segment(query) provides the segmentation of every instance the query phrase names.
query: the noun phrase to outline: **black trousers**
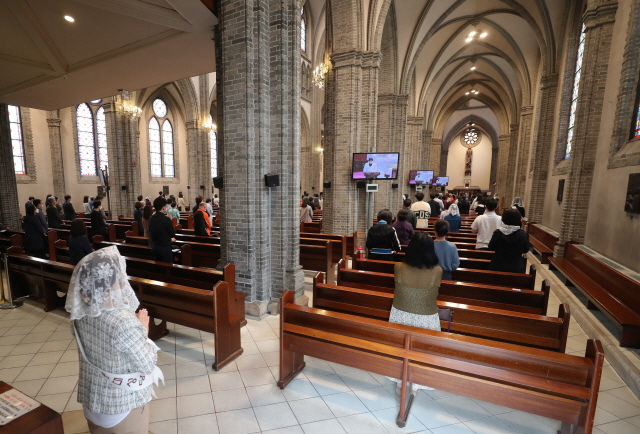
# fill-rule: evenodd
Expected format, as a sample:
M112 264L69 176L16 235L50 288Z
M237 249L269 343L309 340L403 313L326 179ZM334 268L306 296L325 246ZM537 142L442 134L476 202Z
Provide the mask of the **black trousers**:
M171 246L153 246L152 249L153 254L156 261L168 263L173 264L173 255Z

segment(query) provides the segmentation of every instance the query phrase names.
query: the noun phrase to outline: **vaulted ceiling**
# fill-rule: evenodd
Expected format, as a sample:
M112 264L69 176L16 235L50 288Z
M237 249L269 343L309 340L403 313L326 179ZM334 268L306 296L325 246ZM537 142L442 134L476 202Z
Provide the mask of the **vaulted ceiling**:
M212 1L204 0L0 0L0 102L49 110L70 106L80 102L116 95L119 89L134 90L215 71L213 28L217 20L211 9ZM73 18L73 22L66 20L65 16Z
M363 50L376 50L381 44L383 56L394 56L394 74L380 73L380 77L394 76L395 93L410 95L412 114L426 117L426 128L441 136L445 124L453 111L471 98L482 102L494 112L500 124L500 134L509 134L509 124L517 123L521 108L532 105L541 76L556 71L560 52L571 10L579 1L559 0L353 0L360 4L361 17L361 32L371 35L392 33L397 43L391 53L383 49L389 45L366 36L361 37ZM324 0L309 0L314 11L323 10ZM382 32L377 26L392 26ZM333 33L346 31L335 28ZM315 34L323 34L317 28Z

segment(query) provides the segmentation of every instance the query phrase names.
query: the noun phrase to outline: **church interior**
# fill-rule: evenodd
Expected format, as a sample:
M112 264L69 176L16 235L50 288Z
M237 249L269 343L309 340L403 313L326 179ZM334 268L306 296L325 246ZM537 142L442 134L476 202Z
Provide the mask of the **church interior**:
M0 433L308 434L411 433L454 434L640 434L640 1L623 0L0 0Z

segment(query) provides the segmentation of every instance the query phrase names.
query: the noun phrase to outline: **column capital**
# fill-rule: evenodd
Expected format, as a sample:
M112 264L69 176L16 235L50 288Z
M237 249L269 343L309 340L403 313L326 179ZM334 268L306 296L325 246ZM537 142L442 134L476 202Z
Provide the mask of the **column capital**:
M533 109L535 108L531 105L529 106L523 106L521 109L521 116L529 115L533 114Z
M411 125L417 125L421 126L422 125L424 121L424 117L412 116L408 116L407 119L407 123Z
M61 119L53 118L48 118L47 121L47 123L49 127L53 127L60 128L61 123Z
M382 55L378 52L368 52L356 51L351 51L340 53L336 53L332 54L331 59L334 68L348 67L352 66L369 67L379 68Z
M519 129L519 124L510 124L510 132L517 132Z
M540 81L541 86L542 90L550 87L557 87L559 79L559 74L557 73L552 73L554 74L549 74L542 77Z
M387 94L384 95L378 95L378 105L408 105L409 95Z
M509 135L501 135L497 138L501 141L504 140L509 140L511 136Z
M584 15L584 21L587 33L594 28L607 24L612 24L615 22L615 18L618 6L618 0L613 0L611 1L605 1L599 3L593 7L588 8Z

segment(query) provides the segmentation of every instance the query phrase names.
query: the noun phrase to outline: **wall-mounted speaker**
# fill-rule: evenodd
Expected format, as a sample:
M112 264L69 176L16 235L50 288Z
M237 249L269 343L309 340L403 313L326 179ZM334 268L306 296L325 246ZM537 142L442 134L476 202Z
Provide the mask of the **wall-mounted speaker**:
M397 189L399 187L398 183L392 183L392 189Z
M357 181L356 182L356 187L359 189L365 189L367 184L367 181L361 180Z
M126 191L127 190L127 186L126 185L122 185L124 186L121 186L121 190Z
M223 178L221 177L217 177L213 178L213 183L214 187L219 189L223 188Z
M323 188L331 188L331 181L326 181L324 182L323 183Z
M264 176L265 182L265 186L270 187L275 187L280 185L279 182L279 175L275 174L265 174Z

